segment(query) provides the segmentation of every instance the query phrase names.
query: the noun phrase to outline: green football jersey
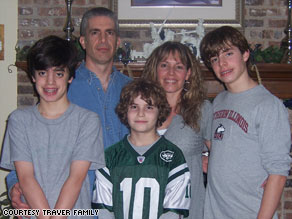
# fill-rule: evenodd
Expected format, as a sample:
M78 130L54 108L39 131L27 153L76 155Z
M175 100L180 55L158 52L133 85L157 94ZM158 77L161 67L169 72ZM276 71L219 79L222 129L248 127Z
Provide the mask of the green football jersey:
M96 171L96 179L93 198L93 207L100 209L105 208L114 213L116 219L153 219L158 218L164 213L168 211L176 212L181 215L188 216L188 211L190 203L190 174L185 159L181 150L176 146L162 136L149 150L145 152L142 156L136 152L128 142L127 135L125 138L105 151L106 167Z

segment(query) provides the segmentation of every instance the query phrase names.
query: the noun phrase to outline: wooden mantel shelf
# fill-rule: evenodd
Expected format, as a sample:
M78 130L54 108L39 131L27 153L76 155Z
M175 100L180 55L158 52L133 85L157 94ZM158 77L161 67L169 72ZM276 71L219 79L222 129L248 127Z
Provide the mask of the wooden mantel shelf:
M258 70L259 70L263 85L272 93L282 99L292 99L292 64L257 64ZM223 84L218 81L215 77L213 73L208 70L202 63L201 67L205 80L205 85L208 91L208 97L212 98L216 96L219 92L223 90L224 88ZM140 77L144 67L144 62L139 62L135 63L129 63L126 68L122 63L116 63L114 64L117 68L125 74L129 75L128 69L130 69L132 77L136 78ZM15 65L23 71L27 71L27 67L26 62L16 62ZM257 80L255 72L252 72L252 77Z

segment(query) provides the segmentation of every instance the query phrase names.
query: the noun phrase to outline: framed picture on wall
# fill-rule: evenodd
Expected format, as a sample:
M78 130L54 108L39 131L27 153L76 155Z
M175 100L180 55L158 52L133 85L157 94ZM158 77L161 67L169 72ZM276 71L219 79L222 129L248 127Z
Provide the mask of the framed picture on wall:
M157 24L161 24L165 22L164 26L174 28L192 28L196 27L199 19L204 19L204 27L216 27L224 25L230 25L242 29L243 27L243 10L244 0L121 0L111 0L110 5L111 9L117 14L121 28L150 28L150 22Z
M131 6L222 6L222 0L132 0L131 2Z

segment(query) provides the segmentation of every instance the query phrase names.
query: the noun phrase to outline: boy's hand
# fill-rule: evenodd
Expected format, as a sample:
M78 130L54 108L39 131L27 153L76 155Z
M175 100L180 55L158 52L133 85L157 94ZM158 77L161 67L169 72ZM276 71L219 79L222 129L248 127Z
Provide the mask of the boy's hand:
M18 209L29 209L29 205L25 204L27 203L22 202L21 197L21 195L23 195L22 191L20 187L19 183L17 183L11 188L10 195L13 208Z

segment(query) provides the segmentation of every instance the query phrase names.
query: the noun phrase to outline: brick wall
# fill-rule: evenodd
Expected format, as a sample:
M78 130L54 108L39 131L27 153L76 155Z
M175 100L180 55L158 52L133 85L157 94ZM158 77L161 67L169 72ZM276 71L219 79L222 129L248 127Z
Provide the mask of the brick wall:
M244 15L245 27L245 35L250 43L258 43L263 44L264 47L267 47L271 45L279 45L280 41L285 37L284 30L287 24L287 0L245 0L245 11Z
M63 29L66 17L66 8L64 0L19 0L19 15L18 46L30 45L35 41L40 38L51 34L55 34L61 36L65 36ZM244 18L245 22L245 35L249 42L253 44L260 43L265 48L271 45L279 45L285 35L283 32L287 23L287 0L245 0ZM72 8L72 20L75 28L74 35L79 36L79 27L82 15L89 7L100 6L108 7L108 0L74 0ZM33 96L33 90L30 81L27 77L25 72L19 70L18 75L18 106L33 105L36 101L36 97ZM137 30L129 29L121 31L121 38L125 41L131 42L133 47L137 50L142 50L142 45L146 42L151 42L150 29ZM291 170L281 201L278 211L281 219L292 219L292 172ZM290 120L292 125L292 111L290 111Z

